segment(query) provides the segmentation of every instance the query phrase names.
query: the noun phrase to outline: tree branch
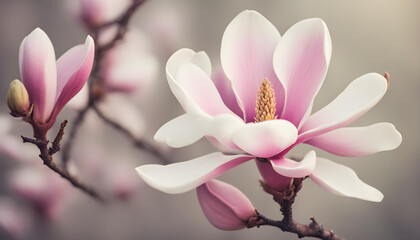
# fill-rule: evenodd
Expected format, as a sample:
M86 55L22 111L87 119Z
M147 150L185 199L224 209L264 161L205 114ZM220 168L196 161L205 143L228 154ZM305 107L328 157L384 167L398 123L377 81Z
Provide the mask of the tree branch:
M64 128L67 121L64 121L61 126L60 130L57 135L56 139L55 139L51 148L48 148L49 141L45 139L37 138L30 138L22 136L21 137L24 143L31 143L37 146L40 151L39 157L43 160L44 165L45 165L65 179L71 183L75 187L79 189L92 197L97 200L101 202L105 202L105 199L91 187L84 184L74 176L69 173L66 169L62 168L55 164L51 153L55 153L55 149L58 148L59 150L60 142L61 138L64 133Z
M157 147L146 141L145 140L136 138L130 131L118 123L109 118L104 114L95 106L92 107L96 114L105 122L123 134L127 136L126 137L130 139L133 144L138 148L146 151L153 155L165 164L168 164L172 162L157 148Z
M280 221L273 220L268 218L261 214L257 210L257 216L255 219L251 219L248 223L249 228L257 226L257 227L266 225L276 227L280 229L285 232L289 232L297 234L299 238L308 237L313 237L325 240L343 240L343 238L338 237L332 230L328 230L324 229L322 225L317 222L314 217L310 217L311 221L312 222L307 225L296 222L293 218L292 210L292 206L294 202L298 192L301 188L303 179L293 179L293 183L287 190L283 192L279 192L272 189L265 183L262 181L260 181L262 188L263 186L264 191L272 195L274 200L279 204L281 208L280 210L283 215L283 219Z

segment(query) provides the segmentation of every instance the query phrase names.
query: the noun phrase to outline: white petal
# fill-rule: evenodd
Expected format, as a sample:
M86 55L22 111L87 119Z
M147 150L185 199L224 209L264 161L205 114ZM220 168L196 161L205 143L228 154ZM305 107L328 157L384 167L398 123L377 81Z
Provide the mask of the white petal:
M174 194L183 193L193 189L206 182L211 179L215 178L228 170L253 158L252 156L242 155L223 155L222 153L216 152L198 158L183 162L166 165L167 166L154 164L140 166L136 168L136 170L140 177L150 186L165 193Z
M284 120L279 119L277 120L272 120L255 123L249 123L240 127L233 133L232 138L236 145L246 152L254 156L265 158L271 157L279 153L294 143L297 138L297 130L295 126L289 122Z
M183 147L191 144L197 141L202 138L205 134L205 128L201 125L199 120L200 116L195 116L188 114L184 114L168 122L161 127L156 133L153 140L164 143L172 147L177 148Z
M281 175L284 176L288 177L301 178L305 177L311 174L315 168L316 162L316 155L314 151L310 151L305 155L303 159L299 162L286 158L283 157L279 159L271 159L270 162L271 163L274 170Z
M311 179L321 187L327 191L337 195L356 198L369 201L378 202L382 201L383 195L381 192L374 188L361 181L353 170L343 165L335 163L327 159L322 158L318 158L315 170L310 176Z
M340 128L310 139L306 143L319 148L336 155L345 156L363 156L376 153L378 152L392 150L398 147L401 143L402 139L401 135L391 123L378 123L376 124L364 127Z
M299 136L299 141L305 141L310 138L332 130L349 124L361 116L378 103L387 90L387 80L382 76L376 73L369 73L358 78L348 85L348 87L329 104L308 118L300 130L300 132L304 133Z
M206 136L214 138L219 142L230 149L238 149L232 140L232 134L240 126L244 125L244 123L240 118L235 115L228 114L224 114L213 117L202 115L185 114L172 120L161 127L155 135L155 140L159 142L165 143L172 147L183 147L191 144Z

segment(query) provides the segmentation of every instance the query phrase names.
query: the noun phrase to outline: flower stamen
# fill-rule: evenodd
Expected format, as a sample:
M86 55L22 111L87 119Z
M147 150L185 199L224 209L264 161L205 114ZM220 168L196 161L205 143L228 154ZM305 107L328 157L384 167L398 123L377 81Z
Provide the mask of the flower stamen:
M256 107L256 113L255 122L260 122L268 120L272 120L277 118L276 112L276 108L275 93L272 87L272 85L270 81L266 78L261 82L257 96Z

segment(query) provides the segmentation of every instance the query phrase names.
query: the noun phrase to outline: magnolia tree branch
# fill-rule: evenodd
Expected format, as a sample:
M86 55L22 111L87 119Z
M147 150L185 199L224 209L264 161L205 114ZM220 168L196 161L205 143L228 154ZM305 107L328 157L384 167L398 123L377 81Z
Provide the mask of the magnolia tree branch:
M95 106L93 106L93 109L100 118L109 125L123 134L127 136L132 142L135 146L148 151L148 152L156 157L162 161L162 163L168 164L172 162L157 148L157 147L146 141L142 139L140 139L136 137L128 130L118 123L109 118L104 114Z
M45 138L30 138L22 136L21 137L24 143L28 142L33 144L37 146L40 151L39 157L43 160L44 165L45 165L55 172L68 181L75 187L97 200L101 202L105 202L105 199L97 192L91 187L83 183L74 176L69 173L66 169L62 168L56 164L53 160L53 154L60 150L60 143L62 138L64 134L64 129L67 123L66 119L61 125L60 129L57 135L50 148L48 147L49 141Z
M293 184L284 192L280 192L276 191L271 188L265 183L261 180L261 185L265 191L273 196L273 200L277 202L281 207L280 211L281 211L283 215L283 219L279 221L270 219L266 217L257 211L257 216L253 218L248 221L248 228L264 226L265 225L276 227L283 231L297 234L299 238L308 237L313 237L325 240L342 240L344 239L339 237L331 230L324 229L324 227L316 221L314 217L311 217L311 223L307 224L307 225L296 222L293 218L292 210L292 206L294 202L298 192L302 187L302 183L303 179L293 179Z
M155 146L143 139L136 139L130 131L114 121L113 121L100 112L95 105L102 99L106 92L100 72L104 55L120 41L125 37L128 27L129 22L135 12L146 0L132 0L132 4L128 8L121 16L115 20L109 22L98 26L88 26L88 28L97 45L95 49L95 60L90 77L91 81L89 83L89 99L88 103L77 115L69 132L69 139L64 145L62 150L63 154L62 161L63 167L66 168L70 158L74 140L78 131L81 126L86 115L89 110L94 110L97 115L106 123L113 127L128 137L134 144L138 148L146 151L157 157L159 159L164 163L168 163L170 162L166 156L159 151ZM108 43L101 45L97 41L101 36L102 30L112 26L118 26L117 32L112 39Z

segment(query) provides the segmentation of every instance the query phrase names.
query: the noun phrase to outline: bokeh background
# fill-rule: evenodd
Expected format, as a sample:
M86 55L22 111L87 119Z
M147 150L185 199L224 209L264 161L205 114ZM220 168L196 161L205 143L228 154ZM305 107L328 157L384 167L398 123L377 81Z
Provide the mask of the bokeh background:
M274 24L282 34L293 24L305 18L320 17L325 21L332 37L333 51L331 62L325 82L315 101L314 111L325 105L337 95L355 78L369 72L390 73L391 79L389 91L375 107L352 125L362 126L384 121L393 123L403 136L403 142L397 150L356 158L336 157L317 149L317 155L329 158L353 168L362 180L382 191L386 198L380 203L374 203L331 195L307 179L294 206L295 218L301 222L309 222L309 217L314 216L328 229L333 229L338 235L347 239L420 239L418 228L420 224L420 174L419 148L420 118L420 26L420 1L364 0L350 1L290 0L284 1L252 0L214 0L210 1L184 0L150 0L135 13L132 24L151 36L154 43L159 43L155 31L159 21L172 13L179 23L172 26L177 33L170 52L183 47L206 51L212 60L213 66L220 65L219 53L222 35L228 23L241 11L247 9L257 10ZM53 221L37 221L25 238L32 239L207 239L297 239L296 235L282 232L277 228L265 227L229 232L219 230L210 225L202 213L194 191L179 195L166 195L140 183L135 195L131 199L104 205L99 204L75 190L71 190L76 197L61 217ZM18 51L21 40L36 27L41 27L51 38L58 56L71 47L84 41L86 32L69 11L65 1L45 0L0 0L0 100L0 110L3 114L8 112L5 100L9 82L19 76ZM147 131L143 137L152 141L153 134L164 123L182 113L181 108L167 86L164 69L169 52L161 51L165 47L155 44L154 49L160 60L158 76L152 94L138 97L137 103L146 121ZM262 191L257 181L260 177L254 163L249 162L224 174L219 178L236 186L246 194L260 212L269 217L280 219L279 207ZM98 119L93 119L101 128L100 134L80 131L75 151L90 143L95 143L99 149L106 143L115 163L121 160L121 152L136 159L136 165L154 162L153 157L138 150L131 150L131 145L122 135L104 124ZM215 150L208 141L202 140L192 146L174 150L166 149L175 162L197 157ZM13 195L4 179L18 165L0 153L0 195ZM21 124L15 131L17 136L30 130L28 126ZM74 114L66 111L59 119L69 118L70 122ZM304 146L293 152L304 154L309 147ZM0 239L10 238L0 229Z

